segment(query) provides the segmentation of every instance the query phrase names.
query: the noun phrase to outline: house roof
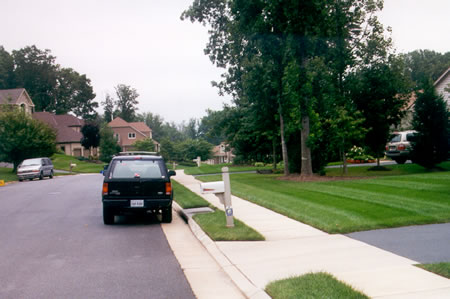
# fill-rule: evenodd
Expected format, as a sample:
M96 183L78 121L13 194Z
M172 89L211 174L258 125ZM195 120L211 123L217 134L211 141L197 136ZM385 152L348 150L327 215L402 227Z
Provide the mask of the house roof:
M0 90L0 104L17 104L18 101L22 94L26 94L25 95L29 101L30 106L35 106L32 102L30 97L24 88L18 88L16 89L8 89Z
M59 143L73 143L71 142L79 143L82 137L81 133L74 130L72 127L80 127L84 125L84 121L77 118L77 117L70 115L57 115L47 112L35 112L32 116L33 118L41 121L49 125L57 131L57 135L56 142Z
M120 117L116 117L109 123L107 124L111 127L127 127L131 125Z
M438 85L449 73L450 75L450 67L434 82L434 86Z
M151 132L152 130L143 122L133 122L129 123L129 124L138 130L142 132Z
M119 117L115 117L108 125L112 128L121 128L125 127L132 128L139 133L147 137L152 130L143 122L130 122L132 123L127 122L121 118Z

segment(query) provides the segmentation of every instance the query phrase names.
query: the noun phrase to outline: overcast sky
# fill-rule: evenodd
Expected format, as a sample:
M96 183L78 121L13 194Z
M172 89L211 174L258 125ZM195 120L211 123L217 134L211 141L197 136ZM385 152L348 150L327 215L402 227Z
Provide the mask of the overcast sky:
M50 49L57 58L57 63L64 67L70 67L91 79L98 103L103 101L106 93L114 94L114 85L125 84L137 89L139 95L139 112L150 112L159 114L167 121L181 121L204 116L206 109L220 110L224 103L230 103L230 97L219 97L216 88L211 86L211 81L219 80L222 70L215 68L204 54L203 50L208 39L207 29L199 24L180 20L181 14L194 0L0 0L2 15L0 30L0 43L9 52L34 44L40 49ZM385 7L380 17L384 25L392 27L394 41L398 52L407 52L417 49L431 49L442 53L450 50L450 0L385 0Z

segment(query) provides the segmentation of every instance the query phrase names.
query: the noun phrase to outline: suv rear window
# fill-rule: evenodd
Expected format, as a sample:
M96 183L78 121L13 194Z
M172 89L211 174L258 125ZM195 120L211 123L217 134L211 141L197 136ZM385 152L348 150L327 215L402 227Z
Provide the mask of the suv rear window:
M147 179L166 178L164 177L161 165L163 162L154 160L127 160L118 160L114 161L112 168L112 172L110 178L140 178Z
M396 135L392 135L391 138L390 142L393 143L402 141L401 140L401 134L394 134Z

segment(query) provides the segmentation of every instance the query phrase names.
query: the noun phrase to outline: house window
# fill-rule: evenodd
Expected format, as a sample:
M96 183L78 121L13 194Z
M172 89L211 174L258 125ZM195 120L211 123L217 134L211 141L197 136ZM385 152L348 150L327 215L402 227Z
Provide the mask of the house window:
M136 135L133 131L132 133L128 133L128 139L136 139Z

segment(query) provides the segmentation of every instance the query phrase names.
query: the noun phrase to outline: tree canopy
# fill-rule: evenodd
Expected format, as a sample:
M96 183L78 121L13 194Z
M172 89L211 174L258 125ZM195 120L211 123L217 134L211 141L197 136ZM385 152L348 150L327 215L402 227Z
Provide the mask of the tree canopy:
M25 159L40 157L51 157L56 151L55 143L56 137L56 132L51 128L42 122L33 119L24 112L19 109L12 109L14 110L0 113L0 161L11 162L14 166L13 171L15 172L19 164Z
M98 107L98 103L94 101L95 95L90 79L70 68L64 68L56 63L56 57L52 55L50 49L42 50L33 45L17 50L13 50L11 55L0 46L0 89L25 88L32 99L35 106L35 111L42 111L53 112L57 114L64 114L71 112L77 116L86 119L96 119L97 113L94 109Z

